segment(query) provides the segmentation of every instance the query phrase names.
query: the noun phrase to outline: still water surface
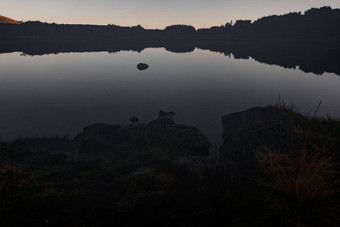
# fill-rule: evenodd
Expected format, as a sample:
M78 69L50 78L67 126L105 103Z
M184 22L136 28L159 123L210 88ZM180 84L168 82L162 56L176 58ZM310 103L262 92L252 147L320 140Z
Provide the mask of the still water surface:
M73 136L85 126L95 122L105 122L115 124L127 124L131 116L138 116L141 122L148 122L155 118L159 110L176 112L176 122L197 127L207 135L213 144L212 151L215 154L222 140L222 131L220 119L223 115L253 107L277 103L279 95L285 102L294 104L299 112L304 113L314 111L321 99L322 104L318 114L340 117L340 77L332 73L318 75L303 72L298 69L291 69L260 63L252 59L242 60L206 50L197 49L190 53L171 53L162 48L148 48L141 52L124 51L112 54L106 52L84 53L67 53L29 57L21 56L18 52L0 55L0 138L5 139L14 139L19 137L65 135ZM138 71L136 65L142 61L150 65L147 71Z

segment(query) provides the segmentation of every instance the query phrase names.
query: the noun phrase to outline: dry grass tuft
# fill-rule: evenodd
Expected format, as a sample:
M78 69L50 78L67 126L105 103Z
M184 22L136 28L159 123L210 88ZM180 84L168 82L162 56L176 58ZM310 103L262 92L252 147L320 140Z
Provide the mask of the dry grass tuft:
M326 157L317 152L309 153L307 150L303 149L295 153L288 153L269 151L262 152L258 154L261 169L263 170L265 177L260 180L262 186L270 190L271 194L268 200L272 207L276 211L284 211L287 216L287 220L290 224L294 223L298 225L314 223L331 224L336 225L337 208L336 197L339 193L337 176L339 175L335 168L335 164L331 157Z
M295 113L293 112L297 110L296 109L294 105L292 104L287 104L283 99L282 101L280 95L279 98L278 103L277 103L273 105L271 104L272 105L267 105L267 108L270 108L275 109L281 111L292 113Z

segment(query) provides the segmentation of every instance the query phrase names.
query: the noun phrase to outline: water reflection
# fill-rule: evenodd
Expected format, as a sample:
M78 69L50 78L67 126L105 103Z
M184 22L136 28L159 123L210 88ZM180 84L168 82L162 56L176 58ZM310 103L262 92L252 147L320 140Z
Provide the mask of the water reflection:
M312 72L315 74L322 74L326 71L340 75L340 65L338 64L340 57L340 53L338 44L330 40L314 42L310 41L237 41L200 40L151 40L119 41L102 40L100 41L76 40L42 41L18 42L12 42L6 43L0 47L0 52L9 53L18 51L31 56L49 54L53 54L75 52L98 52L103 51L111 53L115 53L128 50L140 52L147 48L163 48L173 53L188 53L193 52L196 48L204 50L209 50L213 52L222 53L226 56L232 55L237 59L247 59L252 58L262 63L281 66L285 68L298 68L305 72Z
M67 53L30 57L22 57L19 53L5 54L0 57L0 136L6 140L24 136L74 135L87 125L94 122L103 122L127 124L131 116L138 116L141 122L151 121L157 114L159 110L172 111L176 112L176 122L196 126L204 132L214 144L213 151L216 151L222 137L222 130L220 124L220 117L228 113L277 102L279 94L287 103L294 103L302 113L313 111L321 98L324 102L318 114L340 116L340 107L338 103L340 79L337 75L326 73L321 77L295 69L288 69L271 65L262 64L252 59L238 59L231 54L227 56L206 50L196 49L192 52L183 54L167 52L164 48L148 48L141 52L123 51L112 54L105 52L83 53ZM147 71L140 71L135 67L140 61L151 65Z

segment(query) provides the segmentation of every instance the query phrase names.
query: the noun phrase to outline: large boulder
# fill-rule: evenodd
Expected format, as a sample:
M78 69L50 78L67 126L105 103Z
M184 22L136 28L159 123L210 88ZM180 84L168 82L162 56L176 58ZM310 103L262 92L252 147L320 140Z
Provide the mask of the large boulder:
M274 108L266 108L256 107L240 112L228 114L222 117L223 135L223 143L220 149L220 156L222 160L234 162L240 170L249 174L253 172L257 162L257 153L261 151L270 150L276 151L283 150L288 150L292 145L295 125L295 121L293 116L287 112Z

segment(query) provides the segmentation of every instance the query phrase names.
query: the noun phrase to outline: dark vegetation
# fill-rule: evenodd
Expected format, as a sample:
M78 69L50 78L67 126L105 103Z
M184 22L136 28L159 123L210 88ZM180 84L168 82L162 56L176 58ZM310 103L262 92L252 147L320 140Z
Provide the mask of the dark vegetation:
M285 40L294 39L317 40L324 39L326 38L331 40L340 38L340 9L332 9L329 7L324 7L317 9L313 8L303 13L300 12L290 13L280 16L276 15L264 17L252 22L249 20L237 20L234 24L230 23L217 27L213 27L209 29L202 29L198 31L202 37L226 37L238 39L266 39Z
M196 128L175 124L173 120L174 113L161 112L158 119L147 124L136 123L125 126L102 124L94 124L87 127L75 139L59 138L32 138L0 143L0 220L3 226L99 226L116 224L120 226L134 225L169 226L337 226L339 222L339 172L340 122L332 119L317 119L313 116L303 116L295 112L284 104L262 108L255 108L223 117L224 137L220 160L214 160L208 156L209 143L204 135Z

